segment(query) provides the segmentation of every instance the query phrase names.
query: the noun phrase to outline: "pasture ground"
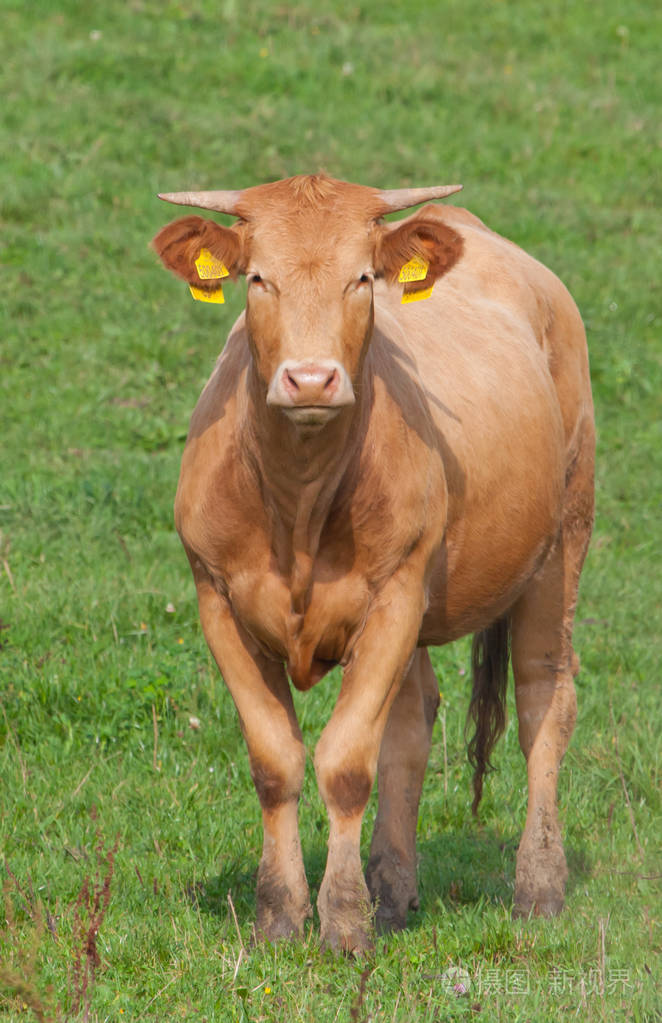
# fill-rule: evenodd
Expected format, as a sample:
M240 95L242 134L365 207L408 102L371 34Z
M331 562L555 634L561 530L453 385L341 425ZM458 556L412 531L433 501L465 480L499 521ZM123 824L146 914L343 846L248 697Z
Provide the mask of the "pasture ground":
M291 2L109 0L103 5L2 0L1 60L0 591L0 869L6 898L0 920L0 1018L223 1021L654 1020L660 1013L660 705L661 613L662 354L659 268L662 153L659 116L662 7L646 0L584 4L496 0ZM322 168L339 177L382 186L464 181L462 203L559 272L578 302L588 329L599 433L596 524L577 615L579 720L562 772L560 800L570 871L567 910L558 920L510 921L515 857L525 809L525 774L512 706L477 824L470 814L470 778L462 735L469 693L467 641L434 653L442 700L419 826L421 909L404 933L379 942L375 959L357 963L321 953L316 922L300 944L250 947L260 835L259 815L234 710L203 642L187 565L173 529L171 508L188 416L244 295L243 286L227 287L227 307L199 305L156 265L147 241L176 211L157 203L157 190L240 186ZM303 850L314 895L324 870L326 821L310 770L301 809ZM296 701L311 750L333 704L337 677Z

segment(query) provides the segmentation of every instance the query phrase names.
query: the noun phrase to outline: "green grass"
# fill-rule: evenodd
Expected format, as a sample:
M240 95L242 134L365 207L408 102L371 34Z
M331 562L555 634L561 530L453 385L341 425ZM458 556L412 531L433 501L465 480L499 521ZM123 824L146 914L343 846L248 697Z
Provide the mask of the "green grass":
M660 716L657 683L661 658L660 497L662 482L662 356L659 266L662 146L659 131L661 10L642 0L587 5L545 2L281 3L113 1L100 5L3 2L0 74L2 94L0 424L0 867L8 899L0 940L0 1019L55 1018L74 1012L84 879L103 881L109 865L95 849L118 842L108 908L96 938L101 965L77 1015L93 1020L519 1020L660 1018ZM478 823L473 822L462 732L468 700L468 643L434 652L443 696L419 822L421 909L406 932L381 943L368 965L322 954L315 925L300 944L250 948L261 823L235 713L201 637L189 571L173 529L171 507L188 417L244 295L242 287L228 286L226 308L199 305L156 265L147 241L175 213L154 198L157 190L241 186L322 168L341 178L387 187L464 181L463 203L557 271L572 290L588 327L599 434L596 529L583 579L575 642L582 659L577 728L562 771L560 799L570 871L567 911L557 921L510 922L514 860L525 811L525 775L512 708ZM309 770L301 812L304 855L314 895L322 878L326 819ZM296 701L310 750L333 706L337 677ZM449 968L465 968L473 980L467 997L449 991Z

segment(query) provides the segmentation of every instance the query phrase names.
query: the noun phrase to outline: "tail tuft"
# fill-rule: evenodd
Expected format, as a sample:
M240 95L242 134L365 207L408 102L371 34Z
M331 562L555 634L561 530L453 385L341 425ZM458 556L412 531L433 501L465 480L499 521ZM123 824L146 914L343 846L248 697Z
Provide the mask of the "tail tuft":
M472 648L472 664L473 684L471 700L467 717L467 729L472 721L476 729L468 744L468 759L474 768L472 813L476 815L482 795L484 774L492 767L489 759L495 744L504 729L506 720L506 696L510 650L510 624L509 617L505 616L474 636Z

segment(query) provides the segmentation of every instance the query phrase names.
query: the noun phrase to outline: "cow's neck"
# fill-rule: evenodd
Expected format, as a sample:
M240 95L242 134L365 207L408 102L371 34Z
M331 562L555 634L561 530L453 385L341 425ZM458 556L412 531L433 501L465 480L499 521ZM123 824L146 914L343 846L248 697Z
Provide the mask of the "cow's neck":
M361 419L360 405L341 411L337 417L319 429L302 429L292 425L281 410L268 408L261 396L253 393L251 413L248 420L251 424L247 445L251 451L254 470L259 478L265 504L270 509L273 525L273 546L280 571L289 579L293 612L304 615L311 586L314 562L319 546L321 535L339 486L355 450L351 440Z

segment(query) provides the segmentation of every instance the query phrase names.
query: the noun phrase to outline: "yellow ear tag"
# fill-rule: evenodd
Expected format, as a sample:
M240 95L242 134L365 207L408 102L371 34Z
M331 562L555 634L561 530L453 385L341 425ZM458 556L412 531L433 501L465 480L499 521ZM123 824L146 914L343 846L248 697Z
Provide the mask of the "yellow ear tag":
M194 299L203 302L223 304L224 302L224 297L222 287L219 285L218 289L211 292L189 285L190 291Z
M432 294L433 286L426 289L410 292L403 292L401 300L401 304L405 304L429 298Z
M216 279L220 279L229 276L229 271L222 262L218 259L206 248L202 248L199 255L195 261L197 271L200 278L205 280Z
M429 266L429 262L418 256L414 256L410 261L403 265L400 271L398 279L399 283L409 283L424 280L427 275Z

